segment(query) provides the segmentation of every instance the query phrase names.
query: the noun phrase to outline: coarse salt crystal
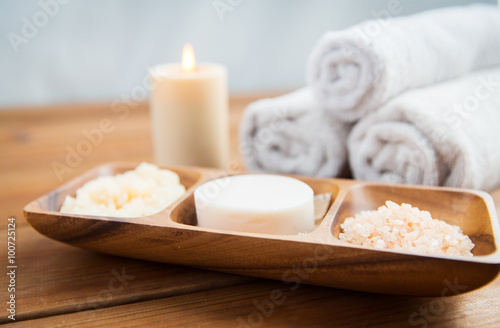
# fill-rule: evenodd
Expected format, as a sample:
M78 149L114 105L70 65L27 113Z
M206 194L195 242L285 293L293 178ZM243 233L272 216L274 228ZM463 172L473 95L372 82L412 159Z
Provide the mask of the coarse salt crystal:
M475 246L468 236L464 235L459 226L453 226L441 220L433 219L429 211L421 211L417 208L405 203L399 205L388 200L385 206L381 206L375 211L361 211L353 217L346 218L341 227L342 231L339 235L340 240L360 245L388 249L401 249L416 253L439 254L473 256L471 251Z

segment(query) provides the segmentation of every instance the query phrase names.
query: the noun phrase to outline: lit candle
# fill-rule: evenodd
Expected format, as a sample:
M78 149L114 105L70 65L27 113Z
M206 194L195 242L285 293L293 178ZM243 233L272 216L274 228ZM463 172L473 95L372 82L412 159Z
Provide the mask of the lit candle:
M225 168L227 164L229 147L228 134L228 113L227 72L224 66L216 64L196 64L193 48L188 44L183 48L182 64L174 63L156 66L150 72L152 83L150 102L154 156L157 164L162 166L177 165L186 165Z

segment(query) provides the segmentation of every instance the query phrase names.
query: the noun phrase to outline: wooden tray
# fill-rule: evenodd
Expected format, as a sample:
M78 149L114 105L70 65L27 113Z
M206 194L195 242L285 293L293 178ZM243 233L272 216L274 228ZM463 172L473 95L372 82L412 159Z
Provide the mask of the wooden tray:
M235 232L197 227L193 195L194 189L203 182L227 175L224 171L187 167L168 167L179 175L187 190L185 195L160 213L142 218L124 218L61 214L58 211L66 195L74 195L76 190L85 183L99 176L116 174L136 168L136 164L110 163L96 168L32 202L24 208L24 215L33 228L49 238L89 250L115 255L145 260L183 265L238 274L282 280L293 288L303 283L372 292L421 296L434 296L449 295L469 291L487 284L497 276L500 268L499 238L500 234L499 224L492 198L486 192L447 188L377 184L351 180L296 177L311 186L316 194L329 193L333 196L328 212L314 231L303 235L277 235ZM410 203L451 224L459 225L475 244L472 258L426 255L416 255L409 252L371 249L339 241L340 225L345 218L361 210L376 209L387 200Z

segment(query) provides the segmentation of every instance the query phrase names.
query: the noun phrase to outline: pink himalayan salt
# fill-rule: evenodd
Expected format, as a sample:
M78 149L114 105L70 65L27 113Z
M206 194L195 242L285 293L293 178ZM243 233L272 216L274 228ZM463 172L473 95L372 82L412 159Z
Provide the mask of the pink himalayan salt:
M421 211L417 208L405 203L399 205L391 201L386 201L386 205L380 207L375 211L362 211L347 219L341 225L342 231L339 235L340 240L359 245L383 249L398 249L415 253L438 254L472 256L471 251L475 246L467 235L463 234L460 227L449 224L441 220L433 219L428 211Z

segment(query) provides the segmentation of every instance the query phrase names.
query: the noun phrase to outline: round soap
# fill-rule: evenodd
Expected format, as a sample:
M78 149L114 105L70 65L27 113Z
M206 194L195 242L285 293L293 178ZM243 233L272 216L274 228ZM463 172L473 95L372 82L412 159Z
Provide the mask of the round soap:
M312 188L303 182L293 178L275 175L257 174L247 174L215 179L201 185L195 190L194 194L198 225L197 226L242 232L248 232L287 235L308 232L314 229L314 194Z

